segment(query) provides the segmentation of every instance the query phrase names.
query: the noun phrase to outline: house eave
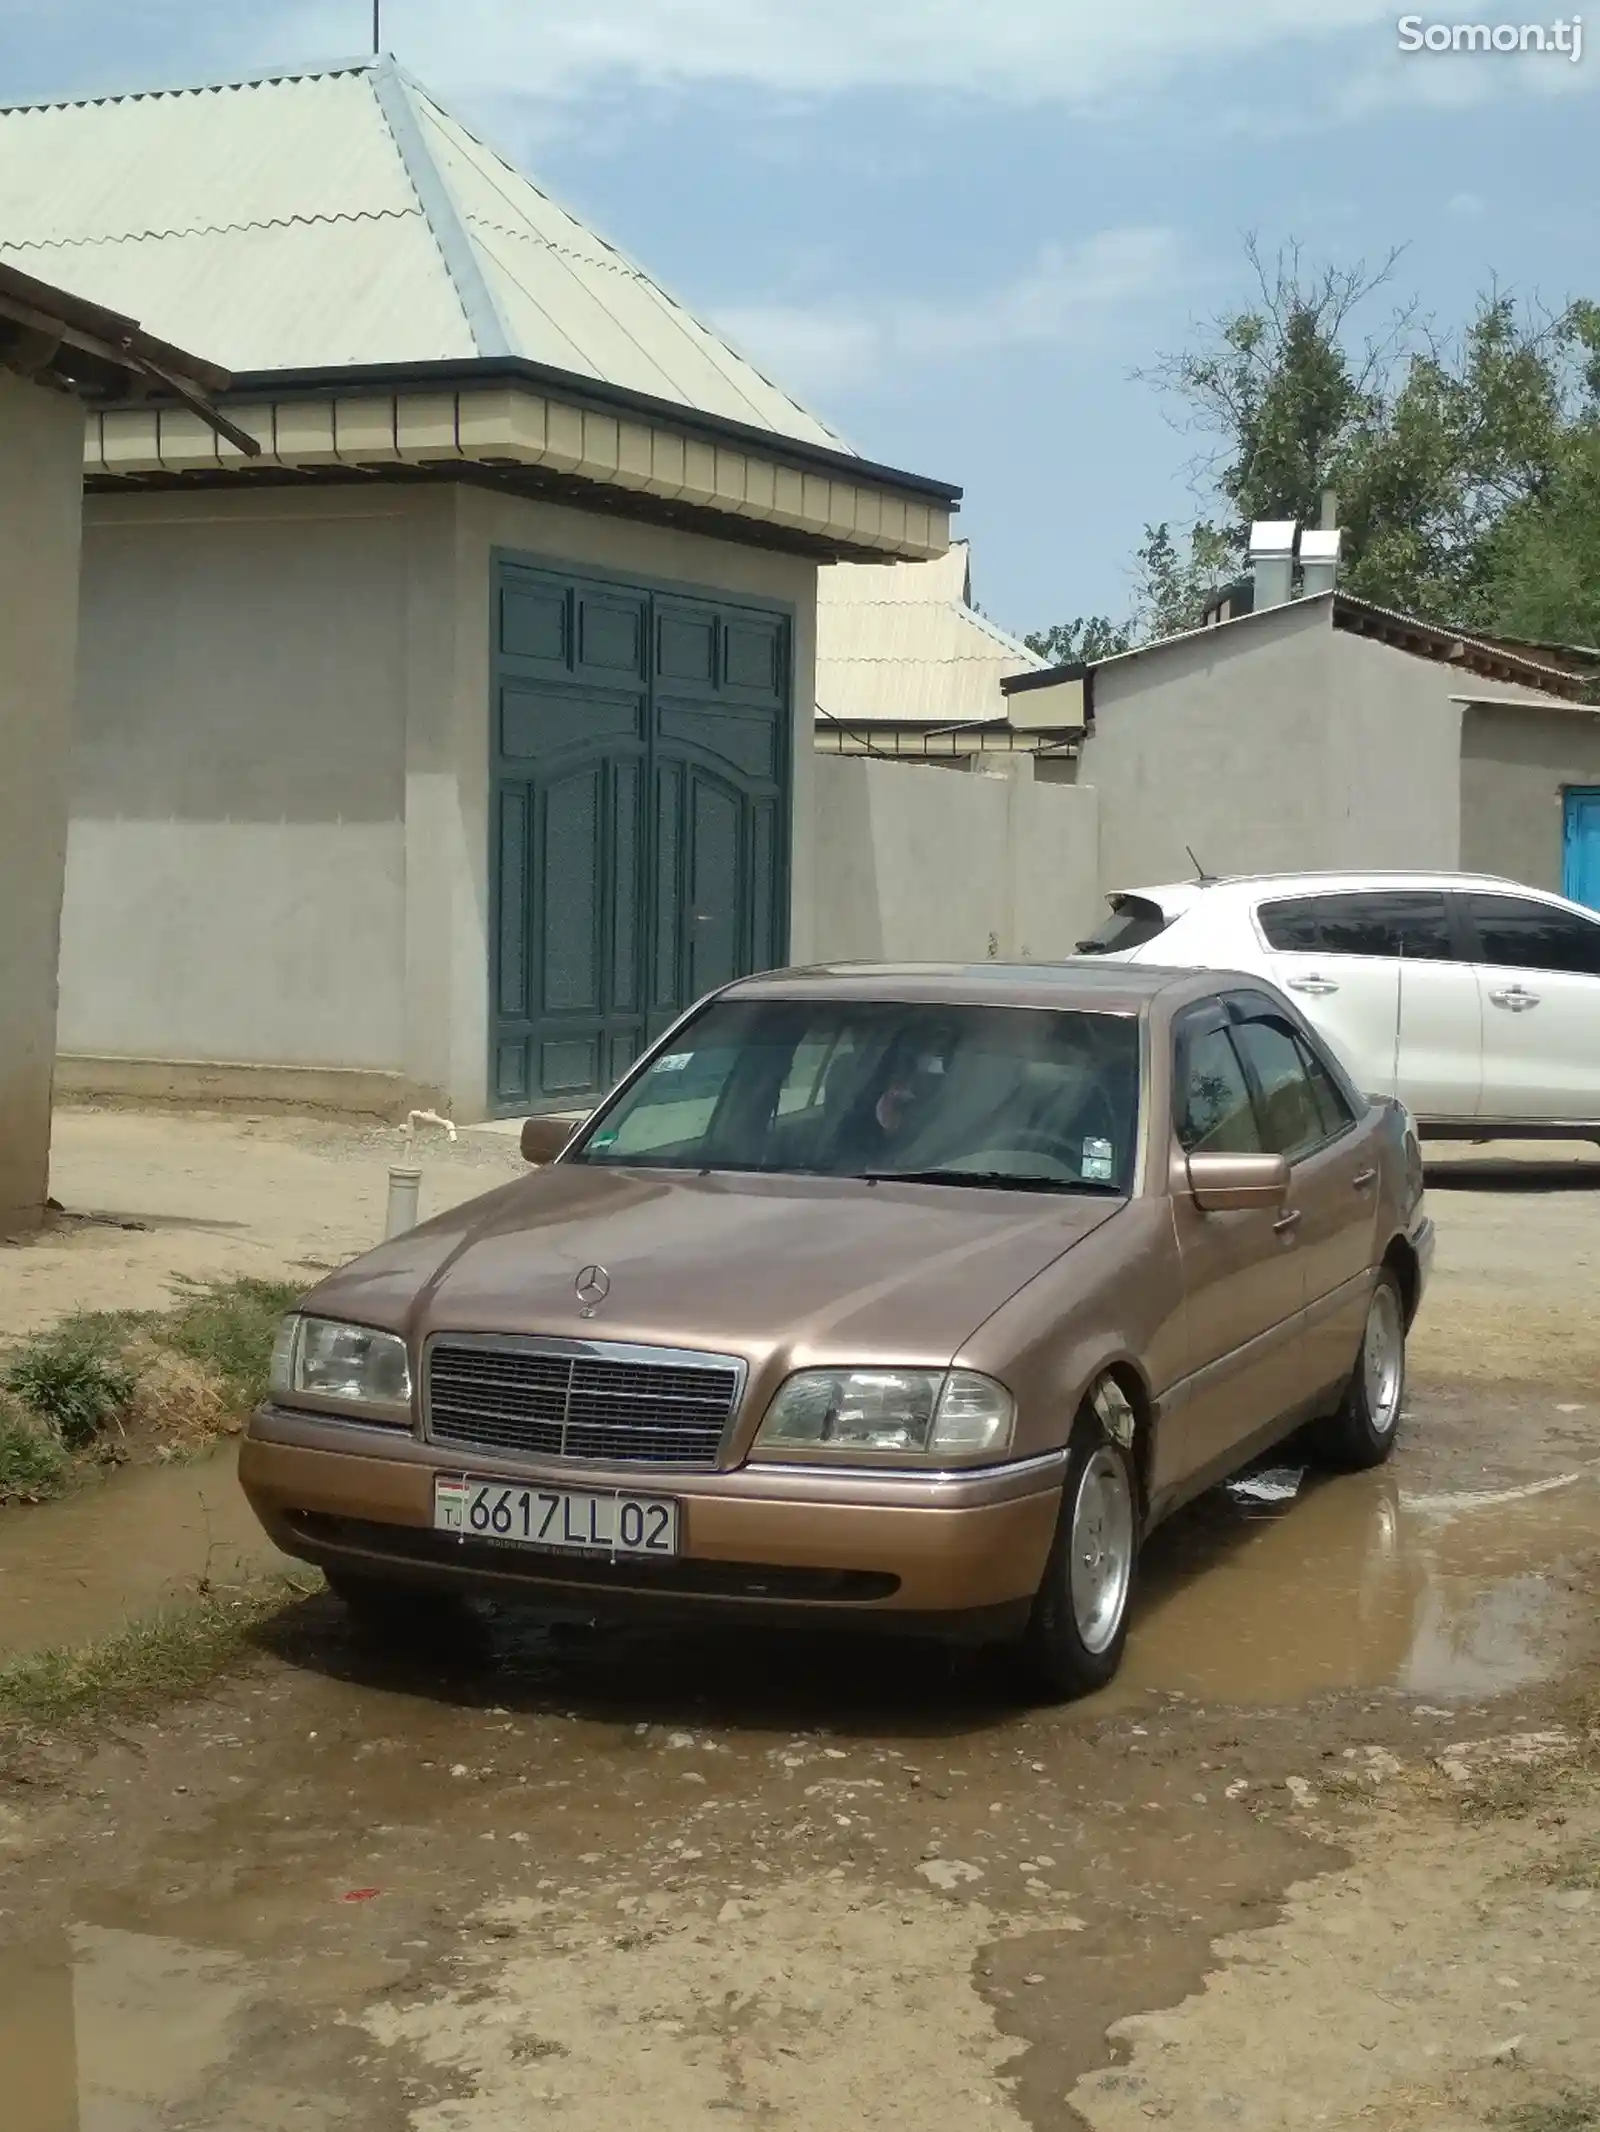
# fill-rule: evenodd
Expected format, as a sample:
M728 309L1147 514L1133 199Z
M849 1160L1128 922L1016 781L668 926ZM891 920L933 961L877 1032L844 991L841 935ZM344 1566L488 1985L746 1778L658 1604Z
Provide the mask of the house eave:
M158 400L94 411L86 435L86 478L92 488L260 482L265 478L402 478L419 470L557 482L579 503L616 491L635 498L634 515L655 515L649 506L671 506L676 516L708 514L727 525L756 527L808 552L855 560L927 559L945 552L958 490L865 461L512 357L472 361L240 375L225 397L231 419L262 446L255 459L217 438L182 405Z

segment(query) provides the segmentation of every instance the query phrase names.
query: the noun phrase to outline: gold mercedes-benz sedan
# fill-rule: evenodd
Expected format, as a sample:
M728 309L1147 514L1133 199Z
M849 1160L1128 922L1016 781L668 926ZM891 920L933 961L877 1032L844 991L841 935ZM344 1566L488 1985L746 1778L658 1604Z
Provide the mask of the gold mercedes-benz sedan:
M854 966L775 973L728 986L678 1023L577 1130L529 1120L530 1176L428 1222L323 1281L282 1328L269 1402L255 1414L241 1458L243 1484L272 1537L372 1619L404 1619L442 1594L528 1594L567 1607L885 1625L1015 1646L1042 1693L1069 1695L1106 1683L1121 1658L1142 1537L1171 1511L1303 1425L1326 1460L1350 1469L1388 1457L1402 1412L1406 1340L1432 1257L1418 1143L1401 1107L1362 1095L1284 996L1255 978L1081 962L1050 966Z

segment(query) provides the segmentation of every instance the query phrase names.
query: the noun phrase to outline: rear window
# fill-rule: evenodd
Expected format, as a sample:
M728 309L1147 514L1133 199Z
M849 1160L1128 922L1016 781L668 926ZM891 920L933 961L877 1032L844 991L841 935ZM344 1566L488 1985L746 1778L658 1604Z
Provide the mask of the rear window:
M1133 895L1119 895L1111 899L1112 913L1092 935L1077 944L1080 954L1112 954L1137 948L1158 937L1173 921L1154 900Z

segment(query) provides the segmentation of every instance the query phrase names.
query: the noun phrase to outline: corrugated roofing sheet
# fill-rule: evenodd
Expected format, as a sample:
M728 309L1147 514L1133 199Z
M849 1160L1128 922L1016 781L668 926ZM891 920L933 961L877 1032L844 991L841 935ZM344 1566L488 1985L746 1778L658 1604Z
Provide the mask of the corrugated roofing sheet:
M234 371L458 359L507 352L836 450L842 441L679 305L626 257L547 197L386 60L265 80L0 110L0 259L94 301L137 315L154 335L205 350ZM504 345L483 347L461 293L484 288Z
M836 721L895 720L937 726L1009 716L999 685L1003 676L1042 669L1045 662L971 608L966 600L969 571L967 544L958 541L942 558L900 565L834 564L819 571L817 690L819 711Z

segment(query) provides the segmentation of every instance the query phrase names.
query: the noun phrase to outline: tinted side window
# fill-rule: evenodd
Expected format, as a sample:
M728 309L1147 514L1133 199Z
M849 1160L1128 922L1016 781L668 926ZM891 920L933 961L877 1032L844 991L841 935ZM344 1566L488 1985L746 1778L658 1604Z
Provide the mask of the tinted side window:
M1317 1105L1325 1126L1325 1137L1330 1138L1350 1123L1355 1115L1347 1099L1320 1056L1301 1039L1298 1044Z
M1186 1153L1261 1153L1262 1141L1249 1086L1229 1032L1221 1026L1194 1025L1193 1034L1180 1027L1178 1056L1177 1129L1180 1142Z
M1278 952L1310 952L1322 947L1321 917L1322 904L1319 898L1305 897L1264 903L1259 908L1257 914L1264 935L1270 947Z
M1274 1019L1255 1019L1239 1024L1234 1033L1241 1052L1253 1071L1261 1088L1261 1141L1267 1151L1297 1158L1324 1142L1331 1132L1323 1106L1323 1094L1312 1078L1307 1055L1287 1023Z
M1469 892L1464 899L1479 940L1482 960L1495 966L1600 975L1600 924L1577 917L1552 906L1510 896Z
M1443 893L1402 891L1341 894L1322 898L1322 948L1325 952L1356 956L1451 960L1457 956Z

